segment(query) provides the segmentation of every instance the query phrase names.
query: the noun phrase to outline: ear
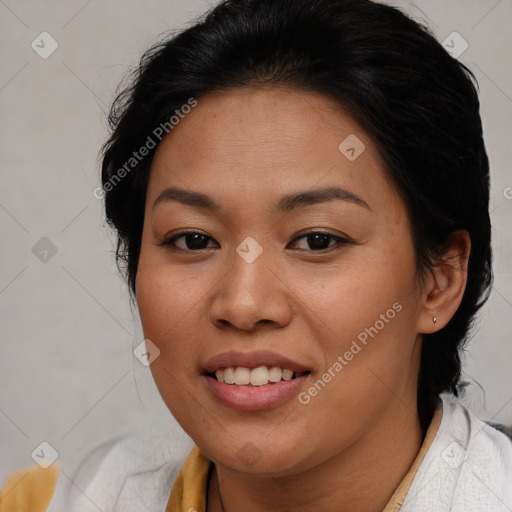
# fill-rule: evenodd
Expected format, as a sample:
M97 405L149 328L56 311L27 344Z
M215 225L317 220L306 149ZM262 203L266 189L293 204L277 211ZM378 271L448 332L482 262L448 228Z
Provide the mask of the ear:
M447 242L441 258L435 265L431 272L425 279L422 296L423 300L418 318L417 332L425 334L436 332L444 327L454 315L462 300L467 280L467 270L471 244L469 233L465 230L460 230L452 233Z

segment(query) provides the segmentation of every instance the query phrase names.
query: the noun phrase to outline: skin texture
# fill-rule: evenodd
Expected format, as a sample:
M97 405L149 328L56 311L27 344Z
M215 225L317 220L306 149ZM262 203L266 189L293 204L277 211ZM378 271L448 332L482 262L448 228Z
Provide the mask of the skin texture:
M334 510L382 510L416 457L422 442L416 398L422 334L442 328L456 311L463 294L470 243L466 232L457 233L447 248L446 260L421 282L416 271L410 224L403 200L390 181L373 142L341 107L321 95L277 87L264 87L217 92L198 99L198 104L159 145L151 169L136 285L137 301L145 337L155 343L162 352L150 367L161 396L176 419L215 466L209 487L208 511ZM305 365L312 372L301 391L305 391L347 351L360 332L374 325L396 303L402 308L307 405L294 397L276 408L256 411L237 411L218 403L205 384L202 367L209 358L227 350L271 350ZM341 186L367 202L369 209L350 201L332 200L276 214L271 206L284 195L328 186ZM164 188L174 186L209 195L223 207L218 213L170 200L152 205ZM207 236L202 250L189 250L184 237L175 241L176 248L161 244L175 234L197 230ZM317 229L350 240L347 245L327 238L328 250L315 250L304 235ZM264 250L250 265L236 253L237 246L250 235ZM337 147L351 133L367 146L357 159L350 161ZM257 462L250 464L237 455L249 440L255 448Z

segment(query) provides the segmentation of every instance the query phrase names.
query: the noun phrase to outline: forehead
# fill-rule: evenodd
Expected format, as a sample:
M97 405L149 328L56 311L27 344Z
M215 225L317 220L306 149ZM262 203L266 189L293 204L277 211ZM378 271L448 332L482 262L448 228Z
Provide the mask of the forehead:
M385 201L389 204L397 199L375 145L361 128L341 106L323 95L279 87L247 88L211 93L198 99L197 106L179 122L160 144L153 161L147 199L154 201L162 189L173 185L204 192L234 203L270 200L270 195L277 197L296 189L323 187L331 185L341 186L363 196L368 203Z
M174 152L181 162L187 163L210 156L212 161L237 160L247 161L255 156L263 158L260 165L270 162L279 162L283 168L293 165L305 155L318 156L319 151L325 150L329 146L337 152L340 133L358 134L361 139L366 138L360 127L335 103L322 95L277 87L265 87L256 89L248 88L214 92L200 98L197 105L169 134L160 145L158 153L165 151ZM195 152L179 151L186 148L195 148ZM319 139L325 142L319 146Z

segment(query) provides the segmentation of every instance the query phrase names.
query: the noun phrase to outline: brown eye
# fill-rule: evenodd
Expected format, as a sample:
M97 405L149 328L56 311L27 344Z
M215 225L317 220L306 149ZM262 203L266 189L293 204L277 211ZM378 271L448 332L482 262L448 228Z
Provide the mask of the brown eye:
M195 251L199 250L206 249L209 242L214 239L202 233L196 232L186 232L174 236L166 240L160 245L183 250ZM176 243L180 239L184 239L184 242L180 242L181 246Z
M298 240L306 239L306 243L307 247L301 247L298 249L307 250L320 251L324 250L328 250L337 245L342 245L350 243L349 241L345 239L326 232L317 231L315 232L311 232L301 236L295 239L294 242ZM334 241L334 245L330 243Z

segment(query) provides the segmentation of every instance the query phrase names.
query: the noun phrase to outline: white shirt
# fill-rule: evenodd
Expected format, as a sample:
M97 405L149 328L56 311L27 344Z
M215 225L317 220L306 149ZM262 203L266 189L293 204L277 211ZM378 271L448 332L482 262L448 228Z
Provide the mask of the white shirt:
M512 440L476 417L451 395L442 394L442 418L437 432L415 475L400 512L512 512ZM114 440L96 449L88 456L75 475L70 475L75 485L60 472L55 492L47 512L98 512L165 512L172 485L194 443L177 424L163 429L146 430Z

